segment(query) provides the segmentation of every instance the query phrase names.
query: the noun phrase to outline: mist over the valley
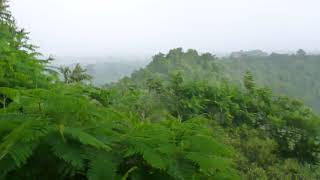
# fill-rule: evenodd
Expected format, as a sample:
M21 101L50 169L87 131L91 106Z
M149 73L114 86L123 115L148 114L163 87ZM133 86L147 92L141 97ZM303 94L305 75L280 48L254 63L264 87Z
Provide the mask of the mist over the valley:
M283 180L320 180L320 25L319 0L146 0L0 0L0 180L36 179L53 180L205 180Z

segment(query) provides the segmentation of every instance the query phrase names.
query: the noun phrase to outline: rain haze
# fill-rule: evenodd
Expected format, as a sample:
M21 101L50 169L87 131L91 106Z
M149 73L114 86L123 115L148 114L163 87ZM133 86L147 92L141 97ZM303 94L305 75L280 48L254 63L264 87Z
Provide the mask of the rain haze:
M0 180L162 180L247 180L320 180L320 0L22 0L0 0Z
M159 52L163 52L175 47L192 48L204 52L224 53L244 49L261 49L267 51L294 51L301 48L311 51L318 51L320 46L320 15L319 11L320 1L316 0L227 0L222 1L212 0L89 0L17 0L10 3L13 14L17 20L18 25L28 30L33 43L41 47L39 51L45 54L51 54L61 56L103 56L112 54L131 55L151 55Z

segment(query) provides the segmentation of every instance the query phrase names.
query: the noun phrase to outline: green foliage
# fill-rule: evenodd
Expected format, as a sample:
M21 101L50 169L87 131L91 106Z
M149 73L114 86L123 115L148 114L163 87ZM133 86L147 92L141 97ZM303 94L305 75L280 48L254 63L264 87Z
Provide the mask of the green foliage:
M254 82L252 74L248 71L247 71L244 76L244 84L245 88L251 92L254 92L255 86L255 82Z
M12 17L6 9L5 1L1 0L0 5L0 87L0 179L88 179L92 180L109 179L135 180L154 179L271 179L320 179L319 160L320 147L319 138L320 118L300 102L286 97L273 95L270 89L258 87L255 82L252 74L247 72L243 80L246 90L225 80L216 61L216 57L208 53L200 54L194 50L184 51L180 48L171 50L167 55L157 54L148 66L113 86L104 89L75 82L80 82L91 79L78 64L74 69L60 68L66 83L59 83L46 67L47 61L38 60L33 46L28 44L26 33L16 28Z
M63 76L64 80L64 83L68 84L69 83L77 83L86 81L90 81L92 78L93 77L86 73L87 70L82 68L80 65L81 64L76 64L74 68L72 69L71 69L68 67L66 67L62 66L58 68L60 72Z
M173 116L184 122L188 122L190 118L196 117L200 115L212 120L228 131L231 136L235 139L228 142L239 152L237 160L238 168L243 177L251 178L260 177L264 179L284 177L309 177L316 178L317 175L312 176L312 169L316 168L319 161L319 133L316 133L320 127L320 118L300 102L283 96L274 96L269 88L259 88L252 75L248 70L244 77L243 82L246 88L242 89L238 86L223 80L223 77L213 77L219 81L213 82L204 77L202 81L196 81L188 76L193 73L186 67L196 62L184 61L184 65L176 62L187 59L181 49L170 51L168 55L159 54L155 56L153 62L144 69L132 75L132 79L126 80L126 84L148 89L148 93L161 103L156 107L165 109ZM287 175L272 175L271 169L276 166L280 166L291 159L297 162L294 168L298 169L302 167L301 176L295 176L291 171L286 171ZM151 73L159 74L150 78ZM163 68L160 72L156 67ZM145 87L141 82L147 82ZM223 164L223 159L218 161ZM208 166L214 167L214 163ZM199 140L193 140L197 142L202 142ZM142 91L142 94L147 93Z
M14 20L6 9L5 1L1 1L0 14L1 18L0 25L0 87L21 87L32 88L43 87L47 86L49 81L53 80L53 77L44 71L47 60L40 60L36 58L39 54L35 49L36 47L28 43L28 37L26 32L22 29L18 29L14 23Z
M259 86L267 86L272 89L275 94L281 95L285 95L302 100L309 106L313 108L318 113L320 112L319 95L320 84L318 82L319 73L318 68L320 64L319 55L308 55L301 49L296 55L280 54L276 54L274 53L268 56L258 56L235 58L222 58L218 63L224 67L223 74L231 81L242 86L242 77L246 71L250 71L255 80L256 84Z
M1 131L3 139L0 146L0 165L7 163L6 158L12 158L16 164L10 171L4 172L3 177L12 178L34 177L45 172L47 167L58 169L62 166L68 165L71 170L65 174L52 174L51 178L58 177L86 177L90 179L117 178L123 177L130 168L135 167L140 170L129 173L128 177L134 176L138 172L144 175L151 174L147 179L154 176L166 176L175 179L184 179L189 178L179 166L187 166L191 168L188 173L195 177L206 177L221 176L231 178L237 176L233 166L231 149L217 141L206 124L206 120L196 119L183 123L177 121L165 121L157 123L150 123L139 121L135 119L131 120L123 115L119 115L104 107L93 104L84 91L82 95L74 93L70 94L73 90L61 90L61 86L56 89L21 91L19 101L13 101L8 108L0 113L1 123L8 123L13 120L20 122L13 124L8 131ZM38 167L36 175L23 170L35 167L33 158L39 158L37 153L43 151L52 155L54 162L48 161L43 163L43 168ZM40 98L32 98L34 93L38 94ZM23 109L22 114L19 109Z
M218 79L220 70L220 66L216 62L217 58L213 55L209 53L199 54L196 50L190 49L185 52L180 48L172 49L167 55L160 53L154 56L152 62L147 65L146 68L138 70L131 75L130 81L140 86L146 87L146 83L148 79L160 78L161 79L167 80L171 79L172 75L175 74L180 73L183 78L187 80L201 81L206 80L213 82ZM122 79L119 83L124 83Z

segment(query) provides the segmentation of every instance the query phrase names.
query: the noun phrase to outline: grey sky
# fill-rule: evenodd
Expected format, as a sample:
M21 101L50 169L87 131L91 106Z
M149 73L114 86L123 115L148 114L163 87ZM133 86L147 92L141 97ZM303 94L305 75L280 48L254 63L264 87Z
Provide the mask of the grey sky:
M263 49L268 51L277 50L294 50L300 48L308 50L320 50L320 0L314 0L180 0L11 0L11 9L19 25L31 32L30 36L35 44L41 47L40 51L46 54L51 54L63 56L101 56L113 54L152 54L175 47L192 48L202 51L217 52L225 52L243 49Z

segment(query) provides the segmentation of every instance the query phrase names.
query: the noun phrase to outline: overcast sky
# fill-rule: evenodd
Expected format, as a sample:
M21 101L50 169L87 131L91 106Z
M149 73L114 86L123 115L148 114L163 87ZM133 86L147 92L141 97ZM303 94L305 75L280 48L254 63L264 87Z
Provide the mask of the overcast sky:
M314 51L320 50L320 0L184 0L11 0L11 9L20 27L26 28L35 44L41 47L40 51L46 54L51 54L59 56L102 56L116 54L153 54L161 51L164 52L171 48L179 47L196 49L202 52L226 52L244 49L261 49L269 51L276 50L294 50L301 48Z

